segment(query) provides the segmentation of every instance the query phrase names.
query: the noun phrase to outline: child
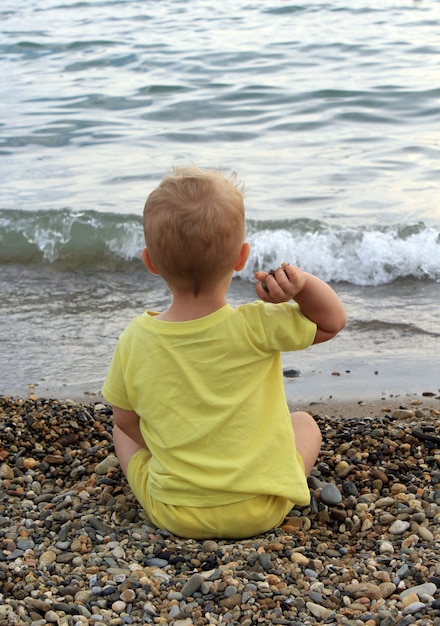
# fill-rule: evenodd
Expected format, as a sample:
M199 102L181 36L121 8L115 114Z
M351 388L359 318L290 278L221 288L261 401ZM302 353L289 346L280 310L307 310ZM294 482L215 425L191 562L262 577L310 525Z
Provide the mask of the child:
M242 194L236 184L219 173L191 168L175 170L149 195L144 210L145 247L142 256L147 269L165 279L173 298L168 309L160 313L147 311L131 322L120 337L102 392L113 408L115 450L130 487L154 524L184 538L242 538L261 533L278 526L294 505L307 505L310 496L306 478L315 463L321 444L321 433L312 417L304 412L289 413L284 392L281 352L301 349L333 338L346 324L345 308L333 290L325 282L289 264L277 269L274 275L256 271L256 291L260 300L233 309L225 299L234 272L244 268L251 248L245 241L245 220Z

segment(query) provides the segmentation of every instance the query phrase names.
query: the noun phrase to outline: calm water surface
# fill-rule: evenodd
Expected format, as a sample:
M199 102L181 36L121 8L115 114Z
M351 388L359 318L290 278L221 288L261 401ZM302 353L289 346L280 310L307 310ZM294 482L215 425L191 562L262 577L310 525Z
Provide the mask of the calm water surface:
M440 100L439 41L440 2L424 0L343 2L270 0L262 3L238 0L215 3L200 0L59 2L52 0L3 0L0 10L0 161L0 349L10 365L1 372L0 393L31 383L57 385L92 382L95 388L103 378L117 335L131 317L144 308L161 307L168 298L162 284L143 274L138 260L142 242L140 216L145 197L172 165L191 163L237 171L246 188L248 231L254 252L247 267L233 283L231 294L233 304L253 297L252 271L290 260L334 283L348 307L350 325L332 349L345 357L358 353L372 363L387 351L401 360L421 352L432 367L439 367L440 191Z

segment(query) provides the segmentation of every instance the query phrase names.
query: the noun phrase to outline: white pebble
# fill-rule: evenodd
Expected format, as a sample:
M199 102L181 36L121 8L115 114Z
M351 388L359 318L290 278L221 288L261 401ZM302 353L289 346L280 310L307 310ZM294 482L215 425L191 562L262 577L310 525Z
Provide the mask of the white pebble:
M331 610L327 608L312 602L306 602L306 606L310 613L314 616L321 619L328 619L332 613L332 611Z
M400 600L401 600L408 595L412 593L416 594L420 597L422 594L426 594L430 596L434 596L436 592L437 588L435 584L430 582L427 582L420 585L414 586L407 589L400 593Z
M143 567L138 563L130 563L128 567L130 571L134 572L135 571L142 571L143 569Z
M390 534L398 535L402 534L407 530L410 528L410 524L408 521L402 520L395 520L391 525L389 529Z
M382 542L379 548L379 552L382 554L384 554L388 553L392 554L394 553L394 549L393 545L389 542L387 541L383 541L385 542Z
M120 600L116 600L118 601L113 602L112 606L112 610L117 613L119 613L123 612L126 608L126 603Z

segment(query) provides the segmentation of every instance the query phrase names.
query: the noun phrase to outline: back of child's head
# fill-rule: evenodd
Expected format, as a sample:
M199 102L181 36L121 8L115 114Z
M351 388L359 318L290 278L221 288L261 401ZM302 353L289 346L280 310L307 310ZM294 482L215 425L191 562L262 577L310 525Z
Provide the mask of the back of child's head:
M173 174L164 178L156 189L148 196L144 209L144 230L146 243L151 259L157 270L167 282L181 285L197 291L222 279L234 268L245 236L245 222L243 196L236 181L235 177L227 178L219 172L190 167L192 168L175 168Z

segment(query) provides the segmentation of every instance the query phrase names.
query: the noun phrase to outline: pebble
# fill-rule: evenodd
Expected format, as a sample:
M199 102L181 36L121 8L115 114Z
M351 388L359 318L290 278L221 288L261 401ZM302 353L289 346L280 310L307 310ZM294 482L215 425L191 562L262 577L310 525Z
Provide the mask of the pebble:
M51 611L46 612L44 616L44 618L47 622L51 623L55 623L58 624L59 618L58 614L54 611L50 610Z
M394 552L394 548L392 544L388 541L382 541L379 547L379 552L382 554L393 554Z
M184 597L192 596L195 591L197 591L204 581L203 576L199 573L194 573L191 577L183 586L181 592Z
M112 468L118 467L119 463L117 457L111 454L100 462L96 464L95 469L96 474L101 475L105 475Z
M409 567L405 562L396 572L396 575L398 579L402 580L406 578L410 572Z
M382 592L380 587L374 583L364 582L356 582L345 586L345 592L357 599L365 597L365 598L377 600L381 599L383 597Z
M333 613L334 617L334 613L329 609L315 603L311 602L306 602L306 606L310 613L321 620L329 620Z
M300 552L295 552L290 556L290 560L294 563L296 563L299 565L304 566L304 567L308 565L310 561L310 558Z
M116 613L118 614L122 612L126 609L126 605L127 606L125 602L121 600L119 600L112 603L112 610Z
M410 592L406 595L402 597L401 595L401 599L402 607L405 608L410 605L416 602L419 602L419 597L416 593Z
M409 409L397 409L393 411L392 415L394 419L403 419L403 420L412 418L415 416L415 412L413 410Z
M427 527L423 526L418 526L417 532L420 537L423 541L429 542L429 543L434 541L434 536L432 532Z
M389 529L389 532L394 535L400 535L402 534L410 528L410 522L398 519L392 523Z
M130 492L115 455L111 437L112 425L109 407L101 403L82 404L69 401L0 398L0 623L69 626L164 624L186 626L275 624L289 626L338 623L342 626L409 626L440 626L440 567L438 545L440 538L440 450L435 441L414 436L414 431L440 437L439 413L421 405L416 409L378 410L368 418L314 415L325 437L319 460L308 482L312 494L309 506L294 507L280 527L252 538L235 541L215 538L201 541L181 539L153 526Z
M117 559L122 559L126 557L125 550L121 547L123 546L117 545L112 551L112 555Z
M379 584L379 588L382 598L387 598L393 594L396 590L396 585L390 581L386 581Z
M134 590L129 588L121 592L120 599L124 602L128 604L128 603L132 603L135 599L136 598L136 594Z
M432 582L428 582L423 584L411 587L407 589L400 593L400 599L402 600L406 597L411 594L416 595L420 598L424 595L432 596L436 593L437 589L436 585Z
M57 553L53 550L49 550L42 553L39 559L40 566L46 566L46 567L52 564L56 561L57 557Z
M321 501L330 506L335 506L342 502L342 497L341 493L337 487L334 483L328 483L322 488L321 493Z
M12 468L6 463L2 463L0 466L0 479L12 480L14 477L14 472Z
M402 615L408 615L420 612L425 610L427 607L423 602L417 601L405 607L402 612Z

